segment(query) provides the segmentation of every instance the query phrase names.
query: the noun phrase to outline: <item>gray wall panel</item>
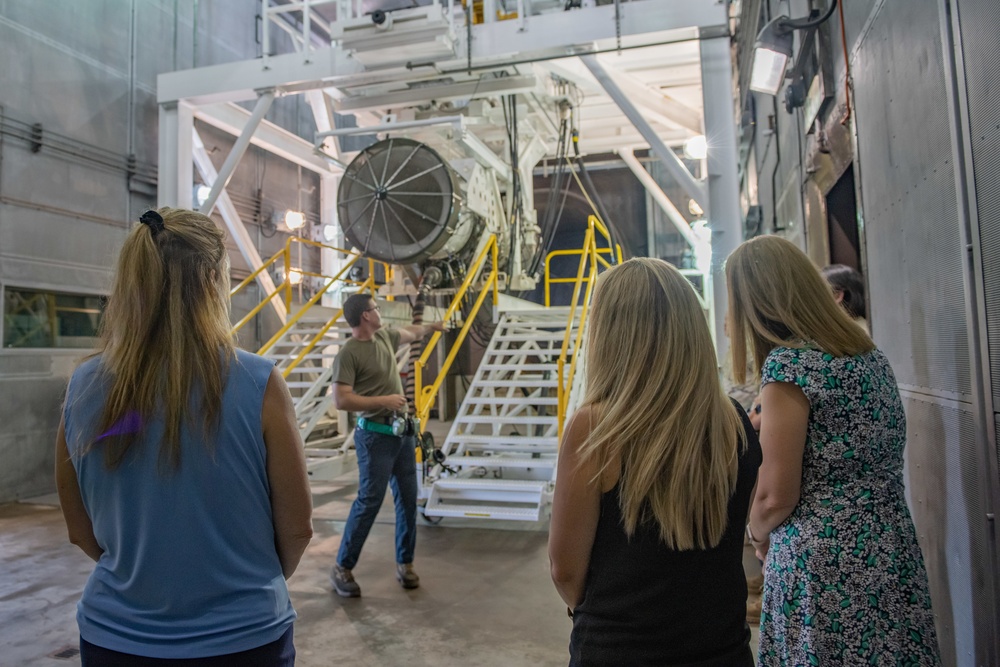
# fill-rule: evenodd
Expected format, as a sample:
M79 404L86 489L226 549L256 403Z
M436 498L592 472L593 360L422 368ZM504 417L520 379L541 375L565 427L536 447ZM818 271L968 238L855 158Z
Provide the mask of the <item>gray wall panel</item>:
M76 57L93 60L126 74L128 70L129 52L121 47L128 44L130 31L130 12L133 0L104 0L100 2L65 0L6 0L0 7L1 22L11 21L17 24L19 31L31 33L48 42L65 53L71 53Z
M987 665L992 618L987 537L982 527L985 501L979 481L979 459L976 449L975 427L972 412L960 405L945 404L911 395L904 395L904 404L907 415L907 492L930 579L932 600L943 658L946 665ZM954 446L942 447L943 442Z
M957 398L968 397L972 387L962 280L962 254L946 104L914 104L915 90L922 101L946 99L936 2L929 0L902 4L888 3L878 15L859 52L855 71L858 138L866 232L873 332L897 370L897 378L902 384L944 393Z
M0 0L0 108L12 127L41 122L47 131L61 134L86 156L72 158L47 146L32 154L23 140L0 135L0 284L67 291L106 292L116 251L125 235L126 221L154 202L154 197L141 191L150 184L142 182L130 193L125 170L100 168L92 160L96 153L122 166L131 151L144 167L158 162L158 112L155 102L156 75L163 72L257 57L254 18L261 4L247 0L205 0L198 2L166 0ZM51 449L59 403L79 352L32 352L0 350L0 462L0 502L51 491ZM258 184L262 184L268 209L298 206L299 169L275 157L262 158L254 147L229 188L265 258L285 243L283 233L267 240L259 236L250 211ZM312 127L308 107L295 99L280 99L269 117L293 132ZM254 349L276 329L276 318L268 311L240 335L245 346ZM302 208L316 221L319 212L317 179L308 172L302 176ZM225 135L215 140L205 139L220 150L213 157L220 166L234 139ZM260 299L249 295L233 305L237 318ZM230 243L237 280L247 273L242 258ZM311 250L303 260L304 267L318 270L320 261ZM35 364L29 373L9 365L13 362ZM16 394L32 400L16 403L6 399Z
M31 123L40 123L45 127L87 143L100 145L109 150L124 153L127 145L128 89L127 62L125 69L106 66L95 60L71 55L7 21L0 23L0 82L0 103L8 114ZM127 53L127 40L120 47ZM124 25L128 27L127 16Z
M959 5L965 64L966 87L968 97L970 130L979 223L980 247L985 285L987 324L994 405L1000 406L1000 4L990 0L966 0Z

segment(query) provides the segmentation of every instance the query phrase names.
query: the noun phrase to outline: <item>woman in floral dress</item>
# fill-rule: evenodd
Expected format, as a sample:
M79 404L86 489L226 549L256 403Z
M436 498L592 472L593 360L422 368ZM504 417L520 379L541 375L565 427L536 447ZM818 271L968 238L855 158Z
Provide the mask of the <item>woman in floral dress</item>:
M785 239L766 235L743 243L727 260L733 366L738 383L749 359L762 378L760 439L764 455L747 531L766 567L758 663L763 666L836 665L898 665L927 667L940 664L926 571L904 494L902 469L906 432L905 417L891 366L866 333L835 302L830 288L805 254Z

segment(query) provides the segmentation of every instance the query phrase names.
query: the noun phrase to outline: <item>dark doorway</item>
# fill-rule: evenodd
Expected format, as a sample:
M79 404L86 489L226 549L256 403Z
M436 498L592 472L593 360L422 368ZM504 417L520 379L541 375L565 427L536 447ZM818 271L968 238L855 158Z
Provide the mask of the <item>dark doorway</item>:
M847 169L826 196L830 257L830 263L847 265L857 270L861 269L857 219L857 211L853 165Z

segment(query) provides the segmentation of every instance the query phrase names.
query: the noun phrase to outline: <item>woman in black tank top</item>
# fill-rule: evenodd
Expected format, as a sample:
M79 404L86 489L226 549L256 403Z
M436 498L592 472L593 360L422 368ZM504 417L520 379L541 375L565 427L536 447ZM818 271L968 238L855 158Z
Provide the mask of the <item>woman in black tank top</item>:
M561 445L549 543L553 582L574 617L570 649L570 665L643 665L699 667L753 667L745 609L747 590L742 564L743 531L761 457L760 446L743 410L726 397L719 382L712 339L695 292L684 276L664 261L638 257L608 271L598 280L589 327L586 396L566 427Z

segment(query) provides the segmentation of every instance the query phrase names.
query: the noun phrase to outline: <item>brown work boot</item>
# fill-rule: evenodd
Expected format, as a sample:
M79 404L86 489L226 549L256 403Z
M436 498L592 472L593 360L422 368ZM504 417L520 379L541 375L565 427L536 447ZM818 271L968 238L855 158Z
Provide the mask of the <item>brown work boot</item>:
M396 571L396 578L404 589L414 589L419 587L419 577L415 572L412 563L406 564L397 564Z
M331 576L331 582L334 590L339 596L352 598L361 596L360 586L356 582L350 569L343 568L339 564L335 564L332 569Z

